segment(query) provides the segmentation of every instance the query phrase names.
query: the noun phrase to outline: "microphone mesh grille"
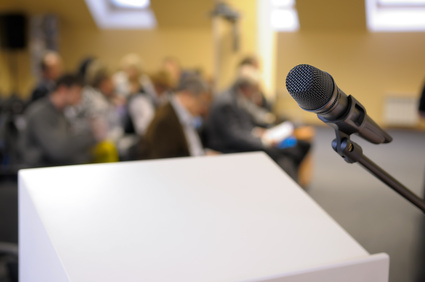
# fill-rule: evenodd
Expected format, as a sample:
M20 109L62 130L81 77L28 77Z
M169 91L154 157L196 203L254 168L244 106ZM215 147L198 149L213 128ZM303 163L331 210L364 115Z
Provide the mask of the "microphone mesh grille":
M295 99L300 107L306 110L314 110L322 108L330 99L332 96L334 88L334 84L333 80L329 74L318 69L310 65L302 64L294 67L288 74L286 80L286 87L291 96Z

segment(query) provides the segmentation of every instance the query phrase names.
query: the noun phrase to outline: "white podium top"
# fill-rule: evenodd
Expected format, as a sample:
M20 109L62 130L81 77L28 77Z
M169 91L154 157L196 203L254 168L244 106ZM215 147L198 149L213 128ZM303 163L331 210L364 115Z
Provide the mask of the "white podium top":
M281 280L277 278L313 269L327 268L355 260L369 259L370 255L328 215L272 161L263 152L218 156L61 167L21 170L19 175L20 233L20 282L35 281L51 282L72 281L186 281L268 281L273 278L277 281L305 281L301 280Z

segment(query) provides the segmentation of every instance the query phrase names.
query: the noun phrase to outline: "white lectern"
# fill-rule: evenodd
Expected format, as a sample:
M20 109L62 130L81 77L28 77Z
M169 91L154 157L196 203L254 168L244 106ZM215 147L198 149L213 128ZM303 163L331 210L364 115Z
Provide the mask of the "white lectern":
M21 170L19 174L19 209L20 282L47 282L172 281L197 282L212 281L327 282L331 281L358 282L388 282L389 259L386 254L370 255L278 167L263 152L219 156L116 163Z

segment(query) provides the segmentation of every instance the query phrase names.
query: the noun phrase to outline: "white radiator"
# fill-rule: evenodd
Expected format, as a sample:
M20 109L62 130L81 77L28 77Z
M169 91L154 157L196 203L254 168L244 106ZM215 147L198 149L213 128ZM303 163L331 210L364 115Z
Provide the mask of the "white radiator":
M389 96L385 98L384 109L384 121L387 126L391 126L412 127L416 126L419 121L418 110L418 98L413 97Z

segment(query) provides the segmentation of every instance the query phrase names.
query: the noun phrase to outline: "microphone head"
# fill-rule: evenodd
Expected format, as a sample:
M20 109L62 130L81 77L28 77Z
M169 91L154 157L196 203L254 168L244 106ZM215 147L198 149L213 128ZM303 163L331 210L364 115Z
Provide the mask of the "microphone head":
M307 64L300 64L291 69L286 78L286 87L291 96L295 99L300 107L306 110L313 111L322 108L332 97L335 85L331 76L327 73Z

